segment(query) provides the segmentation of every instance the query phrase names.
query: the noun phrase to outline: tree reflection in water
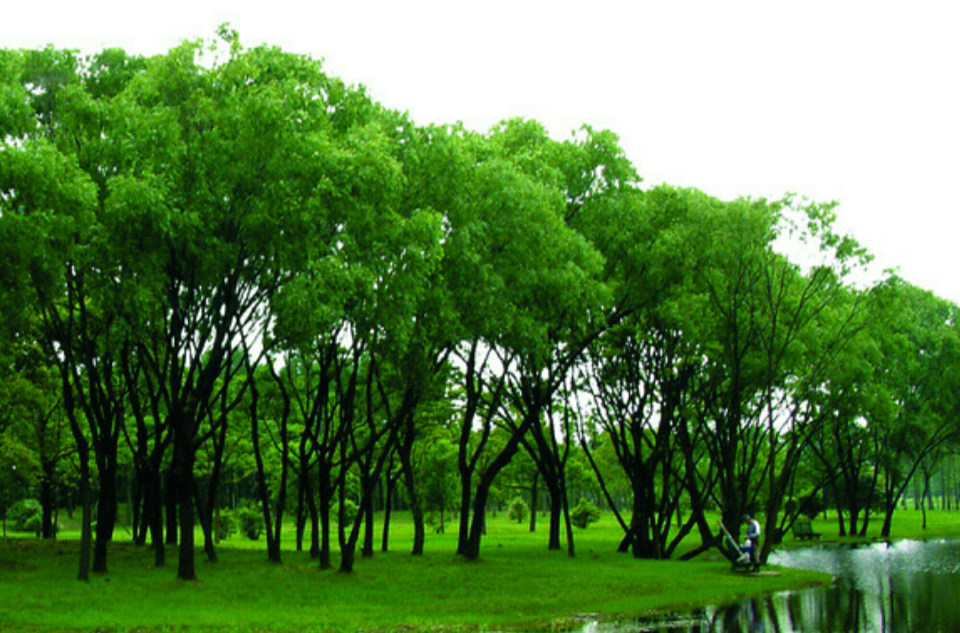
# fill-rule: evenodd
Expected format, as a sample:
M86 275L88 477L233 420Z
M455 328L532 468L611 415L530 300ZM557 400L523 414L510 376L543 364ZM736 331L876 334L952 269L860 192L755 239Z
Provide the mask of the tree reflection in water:
M960 631L960 540L940 540L931 542L906 541L858 546L836 546L824 545L777 553L770 559L772 564L790 567L813 569L833 574L835 582L829 586L756 597L728 605L711 607L658 620L587 626L585 633L620 633L641 631L660 632L762 632L789 633L803 631L816 631L824 633L879 633L908 631L916 633L948 631Z

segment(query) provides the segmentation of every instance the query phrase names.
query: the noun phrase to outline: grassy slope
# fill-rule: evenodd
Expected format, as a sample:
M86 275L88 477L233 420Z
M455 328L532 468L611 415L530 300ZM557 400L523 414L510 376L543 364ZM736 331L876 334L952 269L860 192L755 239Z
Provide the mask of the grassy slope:
M619 529L608 519L577 534L577 557L545 550L545 529L534 534L501 518L491 519L479 562L469 563L455 557L455 534L429 535L425 557L409 557L410 525L402 519L393 525L392 551L358 563L354 575L319 570L306 554L285 550L283 566L266 563L263 543L232 539L221 544L219 564L198 564L198 583L176 581L174 551L167 569L153 569L151 550L118 542L111 547L109 575L95 577L87 584L76 582L76 543L65 539L52 543L24 540L0 541L0 631L239 631L362 631L451 627L484 630L513 628L556 627L587 613L617 618L635 616L654 610L723 601L747 594L790 588L825 580L816 574L789 569L770 575L731 574L728 564L715 555L685 563L670 561L639 561L614 553ZM960 534L960 513L934 513L928 518L932 535ZM898 536L920 536L919 514L904 512L895 525ZM826 534L836 532L833 523L820 520L813 528ZM285 547L293 547L292 535L285 534Z

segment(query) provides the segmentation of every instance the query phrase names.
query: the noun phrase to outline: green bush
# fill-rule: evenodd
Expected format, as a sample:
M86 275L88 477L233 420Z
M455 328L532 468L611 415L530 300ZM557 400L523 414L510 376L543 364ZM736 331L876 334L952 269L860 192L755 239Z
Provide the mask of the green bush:
M236 510L236 519L239 525L239 530L251 540L258 540L263 527L263 517L257 510L250 508L240 508Z
M342 520L346 526L347 525L351 524L355 519L359 510L359 506L353 501L347 498L344 502L343 515Z
M38 526L41 520L42 506L36 499L24 499L14 504L8 509L6 519L8 524L13 531L24 532L33 531L27 526L35 516Z
M571 521L576 527L585 528L590 524L598 521L600 517L600 511L598 507L588 500L580 499L576 507L571 512Z
M799 512L811 520L815 519L818 515L826 509L825 505L819 495L815 494L807 494L809 495L804 495L799 498Z
M522 498L518 496L511 501L508 507L508 516L510 520L514 520L519 523L523 522L528 510L528 507L526 503Z
M32 533L39 537L42 532L42 517L39 513L31 516L23 525L23 531Z
M216 518L216 534L218 540L225 540L237 532L237 520L233 511L227 510L222 510Z

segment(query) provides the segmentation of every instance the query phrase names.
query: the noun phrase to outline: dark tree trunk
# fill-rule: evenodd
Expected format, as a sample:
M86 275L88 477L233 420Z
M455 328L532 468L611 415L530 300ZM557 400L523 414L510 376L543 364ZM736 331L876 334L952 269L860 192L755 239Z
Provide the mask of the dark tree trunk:
M414 539L411 554L415 556L424 555L425 537L426 532L423 499L414 470L412 457L413 443L415 432L413 425L413 416L411 415L406 428L403 440L398 447L398 454L400 459L402 474L409 501L412 519L414 524Z
M384 516L382 524L381 547L382 552L389 552L390 531L392 515L393 505L392 501L394 493L394 478L387 476L387 490L385 496Z
M91 472L89 464L90 454L89 445L73 410L73 400L71 388L65 381L64 396L68 417L75 442L80 469L79 493L81 509L81 531L78 580L85 582L89 581L91 562L92 536L91 524L92 516Z
M256 411L258 395L257 389L255 387L250 391L253 395L253 401L251 405L251 436L256 466L256 476L257 486L267 543L267 553L268 561L275 563L282 563L281 558L279 544L274 538L273 529L270 496L266 480L265 467L260 444L259 433L259 419Z
M529 431L536 417L527 415L520 426L516 428L504 447L490 463L481 475L474 496L472 521L470 523L470 530L463 556L468 560L478 560L480 551L481 539L485 529L485 518L486 506L491 488L500 472L509 464L516 453L521 442Z
M204 542L204 551L207 558L207 562L212 563L218 562L218 558L214 540L214 532L213 519L214 505L212 501L209 497L204 501L198 485L193 493L195 507L197 510L197 517L199 518Z
M461 467L460 472L461 485L458 542L457 554L463 556L467 555L469 539L470 519L471 514L469 510L471 506L472 470Z
M155 557L154 563L157 568L165 565L165 547L163 539L163 495L160 472L158 466L151 466L145 471L143 520L147 524Z
M539 503L539 472L534 474L534 476L530 488L530 496L531 500L530 507L529 532L536 532L537 515Z
M319 559L321 549L320 542L320 537L321 531L317 501L312 493L307 497L310 522L311 526L310 537L310 547L309 554L311 559Z
M295 523L296 527L295 540L295 548L297 552L302 552L307 520L307 515L306 498L309 493L305 490L307 477L305 473L303 461L300 465L301 469L298 478L298 486L297 503L295 515Z
M116 463L111 460L106 463L101 463L100 467L99 488L96 533L92 569L93 573L107 573L107 561L108 545L112 539L117 513L117 492Z
M332 569L331 552L331 523L330 518L333 499L332 477L328 465L321 462L318 490L319 488L319 504L320 540L318 556L320 569Z
M40 500L42 509L41 526L41 534L43 539L47 540L56 538L56 527L55 523L56 509L56 461L48 458L43 460L42 467L43 473L40 483Z
M561 523L563 515L563 505L561 491L557 485L548 482L547 489L550 497L549 520L548 549L552 551L561 549L560 537L561 529Z
M362 516L362 522L364 535L362 549L362 558L371 558L374 554L374 508L373 489L375 486L372 475L368 472L367 474L361 476L361 486L364 491L362 495L360 509Z
M487 501L489 494L490 485L484 485L482 481L474 495L473 508L473 516L470 525L470 530L469 535L464 553L464 557L469 560L477 560L479 556L482 536L484 531L486 508Z
M165 474L164 496L166 529L165 530L165 543L168 545L178 545L179 533L178 507L180 503L178 491L179 482L174 468L172 465Z
M193 468L195 459L194 450L194 435L189 428L189 424L182 413L174 417L174 470L178 504L179 532L179 553L177 577L182 580L192 581L197 579L195 563L195 519L193 497L193 491L195 486Z

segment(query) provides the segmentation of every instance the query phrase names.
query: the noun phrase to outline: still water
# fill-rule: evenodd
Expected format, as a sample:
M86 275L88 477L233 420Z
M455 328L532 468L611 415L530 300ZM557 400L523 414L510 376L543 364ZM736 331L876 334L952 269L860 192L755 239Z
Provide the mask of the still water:
M818 570L832 574L836 581L830 586L786 592L748 599L734 604L711 607L657 621L624 623L616 625L590 624L583 633L621 633L643 631L697 632L856 633L923 633L960 631L960 540L938 540L934 541L905 541L858 546L824 545L777 553L771 556L770 562L777 565Z

